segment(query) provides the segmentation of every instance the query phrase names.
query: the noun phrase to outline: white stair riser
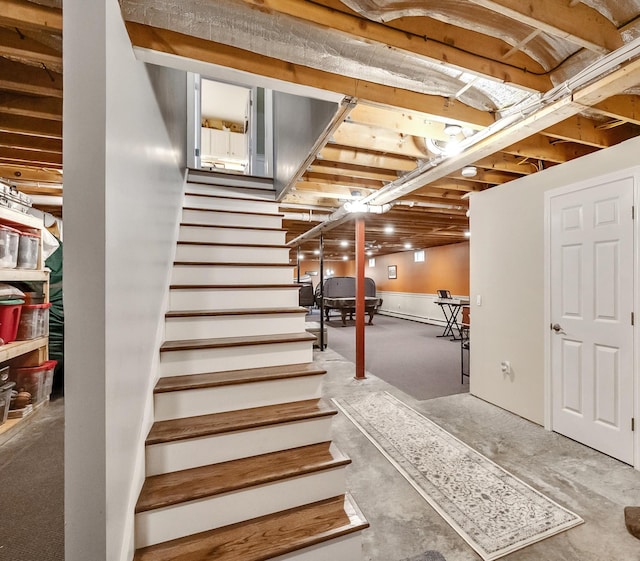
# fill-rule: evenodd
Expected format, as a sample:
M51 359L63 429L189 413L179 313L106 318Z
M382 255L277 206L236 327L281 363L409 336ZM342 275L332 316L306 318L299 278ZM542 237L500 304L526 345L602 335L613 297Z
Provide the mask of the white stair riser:
M313 361L312 342L311 341L256 345L237 347L227 347L165 352L161 353L160 373L161 377L233 370L308 363Z
M143 547L231 524L340 495L345 489L345 468L341 467L232 492L217 496L136 514L136 548Z
M282 217L278 216L264 215L206 211L183 209L181 222L184 223L214 225L239 226L266 228L281 228Z
M173 267L172 276L172 284L220 284L224 285L245 284L291 284L293 280L292 267L264 267L222 266L178 265Z
M284 555L272 558L270 561L355 561L363 559L362 550L362 541L361 530L347 535L324 542Z
M150 476L222 462L329 441L331 437L331 427L332 417L326 416L297 422L285 423L219 435L188 439L174 442L146 446L146 475Z
M191 261L208 263L221 262L262 263L274 263L287 264L289 259L289 248L285 247L281 248L267 247L202 245L178 244L175 259L177 261Z
M262 230L231 228L201 227L193 226L181 226L179 233L179 241L190 241L216 243L223 243L277 245L284 245L286 238L286 232L281 230Z
M265 314L249 316L224 316L177 318L167 318L165 325L165 340L169 341L231 337L293 333L305 331L305 312L295 314L291 313L285 314Z
M221 181L209 184L187 182L185 193L195 193L233 197L246 198L253 198L274 201L276 193L273 189L273 183L263 181L257 182L250 179L229 176L230 181L224 181L226 185ZM259 189L249 189L252 187L259 187Z
M267 201L237 199L221 197L200 196L197 194L187 192L184 199L184 207L195 208L231 210L245 212L278 213L278 203Z
M159 421L203 415L285 403L317 398L321 397L322 375L312 375L286 379L272 380L170 392L157 393L154 397L155 420Z
M174 289L170 291L169 311L219 310L252 309L262 309L297 306L299 301L298 288L266 288L246 289Z

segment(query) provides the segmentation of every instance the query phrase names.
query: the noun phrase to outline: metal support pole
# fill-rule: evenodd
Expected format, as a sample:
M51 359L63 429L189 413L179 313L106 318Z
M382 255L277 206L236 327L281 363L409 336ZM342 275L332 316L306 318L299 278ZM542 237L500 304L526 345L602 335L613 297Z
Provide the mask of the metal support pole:
M356 347L356 371L355 378L359 380L366 378L365 373L365 294L364 271L364 258L365 232L364 219L362 216L358 216L355 221L355 241L356 263Z
M320 278L320 289L319 293L320 297L320 302L319 306L320 312L320 350L325 351L324 320L325 316L324 301L324 242L323 235L321 232L319 239L319 252L320 268L319 272Z
M296 259L297 263L297 282L300 283L300 246L298 246L297 249Z

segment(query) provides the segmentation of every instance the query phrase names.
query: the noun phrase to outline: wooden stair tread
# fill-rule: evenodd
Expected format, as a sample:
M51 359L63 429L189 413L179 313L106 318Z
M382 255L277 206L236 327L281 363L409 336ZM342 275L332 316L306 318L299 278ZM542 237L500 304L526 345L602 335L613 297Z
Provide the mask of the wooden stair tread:
M256 456L147 477L140 494L135 511L138 513L240 490L252 487L348 465L352 461L345 456L330 441L281 451L273 452Z
M206 208L189 207L185 206L182 210L190 211L207 212L211 212L242 215L259 216L272 217L283 218L285 214L279 213L262 212L254 211L232 210L228 209Z
M170 290L189 290L212 289L286 289L297 288L302 285L295 283L289 284L204 284L182 285L183 284L170 285Z
M262 249L266 248L271 249L290 249L289 246L282 244L259 244L237 243L214 242L192 241L178 241L176 245L191 245L196 246L219 247L246 248L253 248Z
M218 348L259 345L268 344L280 344L296 342L315 341L316 337L305 332L295 333L265 335L232 337L169 341L165 341L160 348L160 352L164 352L213 348Z
M160 378L155 386L154 393L160 393L198 389L220 386L257 382L299 377L324 375L326 370L319 368L312 363L245 369L167 377Z
M166 318L205 317L233 316L252 315L264 315L287 314L305 314L309 312L306 307L297 307L265 308L250 309L250 308L222 310L180 310L167 312L165 315Z
M134 561L264 561L333 539L366 529L369 525L349 495L344 495L257 518L247 521L140 549L135 554Z
M146 440L146 445L151 445L221 434L318 418L335 415L337 411L321 398L259 407L240 410L155 422L152 427Z
M261 227L251 226L231 225L207 224L192 223L188 222L184 222L179 225L181 226L192 227L205 228L228 229L250 230L263 231L267 231L271 232L275 231L280 232L286 232L286 229L282 228L272 227Z
M219 267L246 267L250 268L255 267L278 268L295 267L295 264L285 263L263 263L227 262L214 262L192 261L175 261L173 266L205 266L210 267L214 266Z

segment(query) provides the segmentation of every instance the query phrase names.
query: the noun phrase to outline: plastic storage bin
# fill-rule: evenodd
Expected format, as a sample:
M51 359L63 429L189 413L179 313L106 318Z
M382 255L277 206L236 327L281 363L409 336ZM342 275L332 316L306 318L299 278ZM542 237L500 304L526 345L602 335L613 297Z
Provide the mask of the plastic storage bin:
M20 367L12 368L10 372L10 378L15 384L15 388L18 392L25 391L31 394L31 403L34 405L44 400L44 391L46 370L43 365L33 367Z
M48 336L49 330L49 310L51 303L24 305L23 304L16 340L28 340Z
M36 269L38 264L40 238L38 234L26 232L20 232L18 251L17 267L24 269Z
M4 344L12 342L16 340L18 328L24 300L6 300L4 301L0 301L0 338L2 339L1 343Z
M15 385L15 383L11 381L0 385L0 425L2 425L7 419L10 406L11 393Z
M0 268L15 268L17 264L20 233L18 230L4 225L0 225Z
M47 399L52 392L54 372L57 362L56 360L49 360L42 364L45 370L45 375L43 389L43 399Z

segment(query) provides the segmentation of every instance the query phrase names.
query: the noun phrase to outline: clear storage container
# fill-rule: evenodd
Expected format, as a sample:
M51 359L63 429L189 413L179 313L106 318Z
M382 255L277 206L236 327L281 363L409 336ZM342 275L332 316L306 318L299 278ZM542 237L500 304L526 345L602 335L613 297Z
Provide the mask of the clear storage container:
M20 237L19 241L17 267L24 269L36 269L38 264L39 249L40 243L40 238L38 234L26 232L20 232Z
M57 364L57 360L47 360L43 365L45 372L45 376L43 390L43 398L46 399L49 397L52 392L54 372Z
M16 340L28 340L48 336L49 330L49 310L51 303L24 305L23 304Z
M17 264L18 254L18 249L20 236L20 232L13 228L0 224L0 268L15 268Z
M15 388L18 392L25 391L31 394L31 403L34 405L43 401L44 397L45 376L46 370L44 365L33 367L20 367L12 368L10 372L10 378L15 384Z
M11 393L15 385L15 382L8 382L0 385L0 425L2 425L7 419L10 406L11 397Z

